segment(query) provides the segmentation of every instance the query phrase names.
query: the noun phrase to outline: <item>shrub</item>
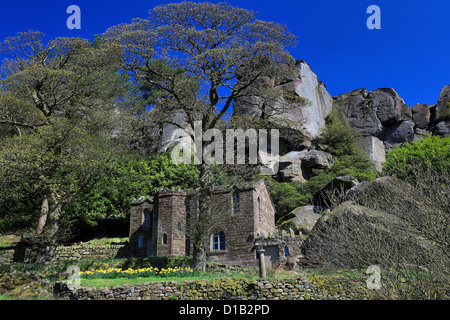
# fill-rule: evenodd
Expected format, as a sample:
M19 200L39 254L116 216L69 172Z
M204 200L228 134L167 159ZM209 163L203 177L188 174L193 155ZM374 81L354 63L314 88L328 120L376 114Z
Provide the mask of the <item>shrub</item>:
M405 144L392 150L387 156L383 167L384 173L403 179L410 180L414 178L415 173L418 169L431 171L444 174L448 174L450 167L450 136L445 137L435 136L430 136L414 142Z

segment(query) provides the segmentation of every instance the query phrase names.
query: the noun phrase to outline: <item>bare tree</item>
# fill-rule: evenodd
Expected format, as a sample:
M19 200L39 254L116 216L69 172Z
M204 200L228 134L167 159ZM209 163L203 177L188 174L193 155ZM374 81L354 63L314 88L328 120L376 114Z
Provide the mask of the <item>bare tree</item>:
M295 45L296 39L284 26L271 22L256 20L253 12L223 3L215 4L207 3L182 2L155 7L151 12L148 20L136 19L130 24L123 24L109 29L103 37L123 49L123 68L135 77L150 84L159 91L160 96L154 104L160 107L160 115L164 122L180 127L179 123L171 121L175 111L182 110L186 113L186 121L192 130L196 121L202 121L202 134L209 129L215 128L223 117L230 111L234 101L250 94L248 89L252 87L252 94L257 91L262 97L272 97L283 94L276 85L287 73L292 71L294 60L287 51L287 47ZM211 166L203 162L200 166L199 223L207 223L210 210L211 184ZM194 241L194 269L204 269L205 262L204 232L197 232ZM202 151L208 145L202 141Z

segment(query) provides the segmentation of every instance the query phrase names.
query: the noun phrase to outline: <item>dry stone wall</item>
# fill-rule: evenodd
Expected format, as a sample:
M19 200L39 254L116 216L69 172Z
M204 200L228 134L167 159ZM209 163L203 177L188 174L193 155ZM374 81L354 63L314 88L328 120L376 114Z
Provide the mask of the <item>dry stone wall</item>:
M64 246L60 246L55 249L52 261L78 261L84 259L103 259L124 258L129 256L129 250L128 245L124 244L122 245L110 245L100 246L84 245ZM31 262L35 253L31 248L7 248L3 249L0 249L0 264L3 264L17 262L23 262L27 263Z
M73 285L62 282L55 283L54 294L61 299L84 300L357 300L368 299L372 298L372 292L366 288L365 282L349 276L313 276L308 278L257 280L253 280L242 278L223 278L212 280L198 280L178 282L173 281L146 283L131 286L125 285L108 288L77 288Z

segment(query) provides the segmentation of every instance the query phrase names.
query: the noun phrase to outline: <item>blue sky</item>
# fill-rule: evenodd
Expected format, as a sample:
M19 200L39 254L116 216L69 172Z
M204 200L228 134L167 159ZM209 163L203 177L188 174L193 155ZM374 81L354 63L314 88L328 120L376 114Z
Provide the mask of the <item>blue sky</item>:
M409 106L419 103L435 104L443 85L450 84L450 0L430 0L426 1L410 0L323 0L319 1L255 0L228 0L229 4L259 12L256 18L286 24L290 32L299 37L298 47L289 51L295 58L307 61L321 81L325 83L330 94L334 96L360 88L371 90L386 87L393 87ZM47 34L47 40L59 36L73 36L93 39L94 35L102 33L109 27L120 23L129 22L136 17L146 18L150 9L158 5L178 1L142 0L117 1L113 0L70 0L33 1L17 0L0 3L0 39L15 35L19 31L32 29L41 31ZM67 7L73 4L81 7L81 30L68 30L65 22L69 16L66 12ZM366 26L366 20L371 16L365 12L370 5L378 5L381 10L381 30L369 30ZM209 1L215 3L221 1Z

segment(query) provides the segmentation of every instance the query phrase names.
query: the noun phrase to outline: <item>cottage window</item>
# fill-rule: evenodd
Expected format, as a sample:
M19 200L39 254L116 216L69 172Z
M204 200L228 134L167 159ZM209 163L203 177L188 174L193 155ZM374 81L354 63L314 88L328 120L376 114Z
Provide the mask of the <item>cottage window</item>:
M163 237L162 242L163 244L167 244L167 235L168 234L164 233L162 239Z
M142 248L143 246L143 236L139 236L138 241L138 248Z
M238 191L234 191L232 196L233 208L233 214L237 214L239 210L240 196Z
M219 232L215 232L212 236L212 250L214 251L221 250L225 250L226 248L226 241L225 232L223 231L217 231Z
M144 215L143 230L146 231L150 230L151 222L151 213L149 209L145 209L144 211Z
M261 211L260 213L261 202L259 196L257 199L257 206L256 210L257 212L258 222L261 223Z

